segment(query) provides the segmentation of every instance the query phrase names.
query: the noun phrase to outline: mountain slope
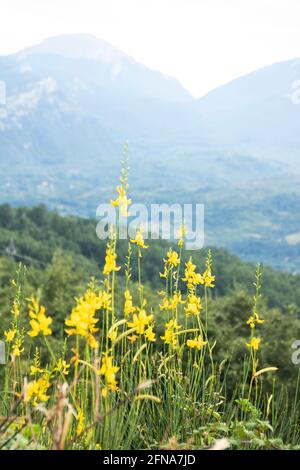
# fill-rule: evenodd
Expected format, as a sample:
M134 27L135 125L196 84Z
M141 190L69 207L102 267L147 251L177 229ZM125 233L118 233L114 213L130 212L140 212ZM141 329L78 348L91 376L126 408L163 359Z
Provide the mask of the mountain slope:
M209 93L204 97L198 100L198 107L199 113L206 122L211 141L222 148L228 148L232 151L246 151L251 154L270 160L276 159L287 164L299 166L300 124L300 106L297 106L293 98L300 75L300 59L290 60L269 66L238 79Z
M105 162L109 156L108 173L113 160L118 161L124 141L129 139L144 155L152 145L152 152L163 145L167 146L174 139L174 135L187 141L189 129L193 120L190 111L189 103L193 103L192 97L181 86L177 80L148 69L104 42L87 35L73 35L50 39L40 45L0 59L0 75L7 85L7 105L0 110L0 121L1 164L31 165L39 167L40 174L46 176L52 165L61 166L64 172L85 170L90 166L93 175L96 166Z

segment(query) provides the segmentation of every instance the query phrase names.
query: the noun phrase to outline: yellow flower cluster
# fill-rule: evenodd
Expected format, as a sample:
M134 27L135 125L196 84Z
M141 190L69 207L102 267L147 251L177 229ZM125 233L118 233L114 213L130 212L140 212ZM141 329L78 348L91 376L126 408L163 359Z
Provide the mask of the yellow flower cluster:
M183 304L186 303L182 300L182 296L181 293L179 293L175 292L171 299L169 299L166 297L165 296L160 306L160 310L176 310L179 304Z
M84 431L85 423L85 417L83 412L81 408L80 407L77 411L76 419L77 421L76 434L78 436Z
M169 251L167 253L167 258L163 260L164 262L164 272L162 273L160 273L160 277L165 278L168 276L169 272L172 272L173 268L177 267L180 263L180 259L178 253L175 251L171 249L169 249Z
M13 341L15 337L17 330L14 328L9 329L8 331L4 331L4 334L6 338L6 342L8 343Z
M182 248L184 244L184 240L186 232L186 229L184 223L182 223L180 228L178 232L178 245L181 249Z
M149 342L153 342L157 339L156 338L155 334L153 330L153 325L151 325L145 330L144 336Z
M47 371L46 370L41 368L37 365L31 365L30 368L30 375L35 376L38 374L43 374Z
M31 401L32 401L33 405L36 406L41 402L45 402L49 400L49 395L48 397L47 392L50 386L49 378L45 376L33 381L28 383L27 386L25 393L24 401L27 403Z
M255 294L253 298L254 303L252 313L247 321L247 326L248 324L251 330L251 335L250 342L245 345L250 348L254 352L253 363L253 373L255 373L257 366L258 361L256 358L255 352L259 349L261 341L260 337L255 336L255 330L256 326L264 323L264 320L260 318L259 314L257 312L258 301L261 296L260 292L261 288L260 280L261 278L261 270L259 264L256 269L254 287L255 285Z
M176 349L178 345L178 336L177 332L182 327L176 323L178 322L172 318L170 321L166 323L165 328L165 332L164 336L161 336L161 338L165 343L166 344L170 346L174 349Z
M29 336L34 337L38 336L40 333L45 336L51 335L52 331L49 327L53 321L51 317L47 317L45 313L46 311L45 307L39 305L38 300L32 297L29 307L29 315L31 318L30 322L31 329L28 333Z
M259 317L258 313L254 312L249 318L247 321L247 325L249 325L251 329L254 329L256 325L265 323L264 322L264 320Z
M179 256L177 252L171 249L167 252L167 259L164 259L165 262L167 266L174 267L178 266L180 263L180 261Z
M182 280L187 283L188 290L194 291L197 285L204 285L207 287L213 288L214 286L213 282L215 281L215 277L216 276L212 275L210 264L208 265L206 269L202 275L196 272L196 265L194 265L191 257L186 264L185 275Z
M213 282L215 281L215 276L212 275L211 270L210 268L207 268L204 272L201 278L201 284L203 284L207 287L213 288L214 286Z
M120 270L122 268L117 266L117 255L112 247L112 246L109 245L106 250L105 263L103 271L103 274L107 276L112 272L116 272Z
M211 250L209 250L207 255L206 262L206 269L203 274L201 284L204 284L205 286L206 287L213 288L214 286L213 282L215 281L215 276L212 275L212 259Z
M22 333L21 335L15 327L16 326L12 326L8 331L4 331L4 333L6 340L4 340L8 343L12 343L13 341L12 349L12 353L14 357L18 357L24 352L23 343L24 339Z
M12 353L14 357L18 357L24 352L24 348L23 345L24 339L22 335L19 335L15 340L13 345L12 348Z
M196 265L192 263L192 258L190 257L189 261L186 263L185 272L184 278L182 279L187 285L188 290L194 292L196 286L203 283L201 274L196 272Z
M153 322L153 315L148 315L143 307L146 305L146 299L144 302L142 308L137 307L133 307L132 303L132 299L131 295L125 293L125 306L124 308L126 317L133 313L132 319L127 321L127 325L135 334L128 336L128 340L132 343L135 343L138 337L137 335L144 335L145 339L151 342L155 341L155 334L153 330L154 325ZM133 312L137 311L137 313Z
M125 298L124 309L124 313L125 317L127 317L134 313L136 311L136 307L134 307L132 299L132 296L129 290L127 289L124 294Z
M130 201L132 200L127 198L126 190L126 186L117 186L116 189L118 196L115 200L111 200L111 205L115 207L119 207L121 215L124 217L128 217L129 213L128 208L132 201Z
M67 327L73 327L65 330L68 335L78 335L86 338L89 345L93 348L98 348L98 342L93 335L100 330L96 326L99 320L95 316L96 312L102 308L106 309L110 309L111 300L110 295L102 291L98 294L91 289L88 289L84 296L77 300L77 305L73 308L69 319L64 320Z
M256 351L257 349L258 351L261 340L260 338L256 337L253 336L250 341L250 343L247 343L247 346L252 349Z
M13 302L12 310L11 311L14 317L16 318L20 316L20 305L18 300L16 298Z
M113 365L113 358L107 354L103 354L102 360L101 367L99 371L99 375L104 376L106 384L106 385L102 390L102 396L105 397L107 396L108 390L115 391L117 390L117 383L115 375L119 371L119 367Z
M57 363L57 364L54 369L54 371L61 373L64 375L68 375L70 366L66 361L61 358L60 358Z
M140 228L136 232L135 238L130 240L132 244L136 244L138 247L139 248L147 249L148 247L149 246L145 244L143 234Z
M124 218L130 216L128 208L132 201L127 197L128 181L128 173L129 169L128 164L128 148L126 144L125 149L124 161L123 159L122 163L122 167L120 179L121 184L116 187L116 191L118 195L116 199L111 201L111 205L115 207L119 207L120 213Z
M264 319L263 321L255 311L249 318L247 322L247 323L253 332L256 326L256 325L264 323ZM258 350L260 345L261 339L257 337L253 336L252 336L250 341L251 342L246 344L248 347L256 351L257 350Z
M142 308L138 308L138 314L133 314L133 316L132 320L127 322L128 327L134 329L136 334L141 335L145 334L145 329L153 320L153 315L147 315L146 311ZM148 329L148 335L146 335L151 337L151 330Z
M184 309L187 316L194 315L194 316L198 316L199 315L202 308L201 299L194 294L189 294L188 296L187 303Z
M199 335L199 336L193 339L191 339L187 340L187 346L192 349L194 349L201 350L207 343L207 341L204 341L201 335Z

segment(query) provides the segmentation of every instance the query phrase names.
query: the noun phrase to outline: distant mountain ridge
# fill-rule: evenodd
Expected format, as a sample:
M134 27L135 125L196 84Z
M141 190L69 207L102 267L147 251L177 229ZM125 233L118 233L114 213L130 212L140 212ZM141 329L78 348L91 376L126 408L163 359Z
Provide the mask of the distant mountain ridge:
M292 163L299 166L300 124L300 107L292 96L296 93L297 82L300 89L300 59L295 59L268 66L231 82L215 90L198 100L198 107L200 115L204 117L212 139L217 139L219 145L242 151L246 149L254 155L261 155L265 158L288 162L290 157ZM292 151L292 155L285 154Z
M84 58L92 60L98 60L112 63L121 60L126 60L134 62L132 58L105 41L87 33L80 33L76 34L62 35L45 39L40 44L24 49L17 53L18 56L25 58L33 54L49 54L58 55L71 58Z
M112 82L121 79L125 75L133 70L138 78L134 82L135 86L139 85L145 94L153 97L157 95L167 100L182 101L189 101L193 99L191 94L186 90L182 86L176 78L161 73L150 69L134 60L134 59L108 43L89 34L71 34L50 38L35 46L23 50L16 54L16 59L22 61L29 59L33 56L55 56L67 59L88 60L105 66L110 70ZM144 74L142 77L138 74Z
M38 45L9 56L0 57L0 78L7 84L7 104L0 108L0 201L17 205L32 205L43 202L63 213L94 215L98 203L110 197L112 188L117 180L124 141L129 140L131 170L130 179L133 196L140 202L205 202L207 227L207 241L243 252L245 258L253 260L261 257L277 267L300 270L300 241L291 245L290 240L300 240L300 218L297 207L300 197L299 185L300 109L291 100L293 82L300 78L300 60L289 61L264 68L221 87L196 101L178 80L147 68L106 42L89 35L79 34L50 38ZM278 200L283 201L284 209L277 211ZM285 253L284 260L280 260L280 250Z

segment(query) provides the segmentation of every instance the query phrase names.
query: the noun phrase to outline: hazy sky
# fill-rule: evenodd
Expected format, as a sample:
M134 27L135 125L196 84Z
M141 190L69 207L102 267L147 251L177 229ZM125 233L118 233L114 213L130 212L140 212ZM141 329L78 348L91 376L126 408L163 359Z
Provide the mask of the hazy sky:
M104 39L148 66L179 78L182 84L196 96L200 96L209 90L241 75L268 64L291 58L300 57L300 0L8 0L0 0L0 54L7 54L36 43L47 37L64 33L81 32L89 32Z

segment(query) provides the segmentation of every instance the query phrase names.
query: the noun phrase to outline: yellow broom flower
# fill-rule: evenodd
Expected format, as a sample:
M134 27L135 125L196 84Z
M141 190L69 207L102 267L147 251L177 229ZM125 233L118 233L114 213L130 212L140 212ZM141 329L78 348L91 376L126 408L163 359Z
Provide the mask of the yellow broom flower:
M30 322L29 322L32 329L28 332L28 336L34 337L38 336L40 333L45 336L51 335L52 331L49 327L53 321L51 317L47 317L45 313L46 311L45 307L39 305L38 301L32 297L29 307L29 315L31 318Z
M9 329L9 330L4 332L4 334L6 338L6 342L8 342L8 343L13 341L16 334L16 329Z
M135 244L140 248L147 249L148 247L148 245L145 245L144 239L143 236L141 229L138 229L136 232L136 234L135 239L130 239L131 243Z
M200 283L205 285L206 287L213 288L215 285L213 283L215 280L215 276L213 275L212 274L210 269L206 269L203 274Z
M143 309L139 309L139 313L138 314L134 314L133 317L132 321L128 321L127 323L130 329L131 328L135 328L136 333L141 335L145 333L145 328L153 319L153 315L147 315L146 311Z
M248 324L251 329L254 329L257 324L263 324L264 322L264 320L260 318L258 314L257 313L253 313L255 314L251 315L247 321L247 326Z
M20 306L18 301L14 299L12 309L11 311L14 317L16 318L20 316Z
M201 350L207 343L207 341L204 341L202 337L199 334L199 336L193 339L191 339L187 340L187 346L192 349L196 349Z
M194 290L197 285L202 283L202 278L201 274L196 272L196 265L193 264L191 256L189 260L185 265L185 274L183 279L182 280L187 283L187 287L190 291Z
M181 327L182 326L178 325L176 320L172 319L165 325L165 332L164 336L161 336L161 339L168 345L175 349L178 345L178 337L177 332Z
M155 333L153 331L153 326L150 326L145 330L145 334L144 335L146 339L150 342L155 342L156 336L155 338Z
M138 338L138 336L136 335L132 335L127 337L128 341L132 344L136 342Z
M186 234L186 229L184 223L183 223L180 228L178 232L178 245L179 247L183 247L184 243L184 239Z
M39 402L44 402L48 401L50 397L46 394L50 386L49 379L46 377L42 377L37 380L28 383L24 399L25 402L28 403L32 401L34 406L38 406Z
M66 363L66 361L61 358L60 358L54 370L55 371L62 373L64 375L68 375L69 371L70 365Z
M117 389L117 382L115 376L118 371L119 371L119 367L113 365L113 358L107 354L103 354L102 360L101 367L99 371L99 375L104 376L107 386L103 390L101 395L105 397L107 394L107 389L111 390L112 391L116 391Z
M118 196L115 200L111 200L111 205L115 207L119 207L120 208L120 212L123 217L128 217L129 213L128 208L132 201L130 201L132 200L127 198L126 190L124 186L117 186L116 189Z
M45 373L45 369L43 369L35 365L31 365L30 368L30 375L33 375L34 376L38 374L42 374Z
M98 348L98 343L94 336L99 330L96 326L99 320L95 316L96 312L102 308L110 309L111 301L111 296L102 291L98 294L93 290L89 288L85 294L77 300L77 305L72 310L70 317L65 320L65 325L72 328L65 330L68 335L80 335L86 339L90 347L94 348Z
M136 307L133 306L132 297L132 296L129 290L128 289L125 291L125 295L124 314L126 318L136 311Z
M20 335L15 341L12 347L12 353L14 357L19 357L24 351L23 343L23 339Z
M193 294L189 294L188 297L187 304L184 309L187 316L194 315L194 316L198 316L199 315L202 308L201 299L195 295Z
M85 423L85 419L84 414L82 410L83 409L78 409L76 419L77 420L76 435L78 436L84 431Z
M201 284L204 284L205 286L206 287L213 288L214 286L213 282L215 281L215 277L216 276L212 275L212 257L211 250L209 250L207 255L206 262L206 269L201 277Z
M170 267L173 268L179 265L180 263L180 261L178 253L171 249L167 252L167 259L164 259L165 264Z
M165 296L163 300L161 305L160 303L160 310L176 310L179 304L183 304L185 303L182 299L181 293L176 293L170 298L172 299L169 299L166 297Z
M247 345L247 346L252 349L254 350L258 350L261 342L261 339L257 337L252 337L249 344L248 342Z
M117 255L111 246L108 246L106 250L105 263L103 271L103 274L107 276L112 272L116 272L120 270L122 268L118 266L117 265L116 258L117 260Z

